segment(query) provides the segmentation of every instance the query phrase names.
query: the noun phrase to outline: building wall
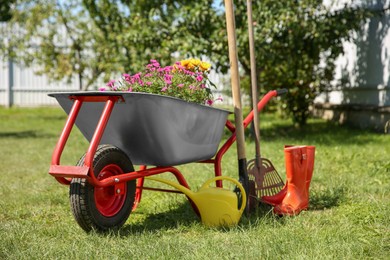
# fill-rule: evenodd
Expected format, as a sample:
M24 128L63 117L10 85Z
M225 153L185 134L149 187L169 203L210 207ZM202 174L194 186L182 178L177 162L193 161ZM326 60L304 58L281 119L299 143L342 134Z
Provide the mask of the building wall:
M316 114L325 118L364 128L373 128L378 130L382 130L389 119L390 121L390 12L386 11L382 17L375 17L365 24L362 30L354 33L354 42L344 42L344 55L340 56L336 63L337 67L335 73L335 78L330 89L322 94L315 100ZM373 0L366 2L368 8L379 10L389 6L390 1Z

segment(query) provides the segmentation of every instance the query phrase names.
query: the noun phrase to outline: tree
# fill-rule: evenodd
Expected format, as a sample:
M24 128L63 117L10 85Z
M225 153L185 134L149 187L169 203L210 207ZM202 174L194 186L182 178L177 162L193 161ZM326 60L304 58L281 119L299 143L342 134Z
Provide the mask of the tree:
M352 4L346 5L342 9L331 11L331 6L325 6L322 0L289 0L283 1L263 0L261 1L253 1L253 11L257 68L259 77L258 84L264 90L279 88L288 88L289 92L285 99L284 108L291 116L295 125L302 126L306 123L309 113L309 107L318 93L328 86L333 77L334 61L343 51L343 41L351 39L352 32L361 28L363 22L372 15L371 11L361 8L353 7ZM239 60L246 78L250 76L250 66L247 27L246 0L237 0L236 5L236 26L238 42ZM243 82L249 82L244 78Z
M184 56L190 54L210 54L211 41L207 36L212 34L215 29L212 22L217 18L212 7L213 0L196 2L188 0L181 1L165 0L122 1L110 0L73 0L67 1L44 0L24 1L18 1L18 6L13 9L13 17L9 23L9 38L1 47L3 56L7 55L28 65L37 65L38 73L43 73L55 80L66 78L70 79L75 74L79 76L80 85L84 90L96 83L99 77L103 77L106 82L111 76L126 72L135 72L139 70L151 59L158 59L163 65L173 62L174 55Z
M11 11L11 7L15 2L17 0L0 0L0 22L4 22L9 21L12 17Z

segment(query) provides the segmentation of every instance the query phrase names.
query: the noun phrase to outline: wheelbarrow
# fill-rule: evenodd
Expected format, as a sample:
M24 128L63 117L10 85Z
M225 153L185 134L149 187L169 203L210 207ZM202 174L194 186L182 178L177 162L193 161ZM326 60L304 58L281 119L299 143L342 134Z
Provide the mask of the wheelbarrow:
M70 186L70 203L72 212L78 224L87 232L91 230L103 231L120 228L140 203L143 190L151 190L165 192L183 193L183 191L148 187L144 185L145 177L166 173L173 174L179 185L191 190L183 174L174 166L189 163L201 163L213 165L215 177L223 176L221 162L224 155L236 140L236 127L227 119L229 112L221 109L187 102L171 97L142 93L116 92L68 92L48 94L56 99L68 116L66 122L53 153L49 172L59 183ZM74 125L76 125L89 143L88 149L75 166L63 165L59 162ZM285 89L269 91L256 105L260 112L273 97L286 93ZM247 127L253 119L253 110L243 119L243 128ZM219 147L225 127L231 133L230 137ZM239 197L246 196L243 191L237 188L237 211L241 208ZM218 178L214 180L216 188L223 188L222 178ZM195 212L200 214L196 204L192 203ZM133 167L138 165L138 171Z

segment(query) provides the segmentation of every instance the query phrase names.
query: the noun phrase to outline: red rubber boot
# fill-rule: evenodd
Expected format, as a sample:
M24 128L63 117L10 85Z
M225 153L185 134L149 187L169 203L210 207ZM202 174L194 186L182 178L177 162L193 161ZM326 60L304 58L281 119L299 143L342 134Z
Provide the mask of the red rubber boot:
M302 210L306 209L308 205L308 195L306 187L307 167L307 146L300 146L298 147L287 147L284 149L285 153L286 175L287 179L286 181L287 191L285 196L281 203L274 208L274 213L278 215L295 215L299 214Z
M283 200L287 193L287 180L286 183L282 189L281 191L274 195L270 196L263 196L261 199L261 201L267 204L274 206L279 205ZM293 145L285 145L284 148L293 147Z
M306 147L307 151L307 163L306 184L306 191L309 197L309 189L311 181L313 175L315 156L315 146L308 146ZM287 193L287 181L283 188L280 192L274 195L270 196L264 196L260 199L265 203L274 206L281 204L283 200ZM292 145L285 145L285 148L292 147ZM309 204L305 205L304 204L304 209L307 209L308 205Z
M287 193L287 183L286 183L281 191L274 195L270 196L263 196L261 197L261 201L265 203L270 205L275 206L281 203L286 195Z
M308 198L311 197L308 195L310 195L309 191L311 180L313 175L315 156L315 146L308 146L306 147L307 151L307 162L306 181L306 191ZM304 205L304 209L307 209L309 204L309 199L308 200L306 205Z

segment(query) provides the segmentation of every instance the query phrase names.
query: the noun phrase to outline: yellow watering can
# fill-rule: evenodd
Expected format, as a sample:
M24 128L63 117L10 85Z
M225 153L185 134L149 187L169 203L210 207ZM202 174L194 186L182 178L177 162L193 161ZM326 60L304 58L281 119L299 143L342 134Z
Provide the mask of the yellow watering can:
M238 223L245 208L246 202L246 193L241 183L231 177L219 176L211 179L207 180L197 192L194 192L179 184L165 179L154 177L147 177L147 179L157 181L171 186L182 192L191 199L198 208L203 225L204 224L211 227L230 226L236 225ZM234 183L240 189L242 196L242 201L241 206L238 210L238 199L236 193L227 189L214 187L210 187L210 184L218 180L226 180Z

